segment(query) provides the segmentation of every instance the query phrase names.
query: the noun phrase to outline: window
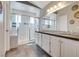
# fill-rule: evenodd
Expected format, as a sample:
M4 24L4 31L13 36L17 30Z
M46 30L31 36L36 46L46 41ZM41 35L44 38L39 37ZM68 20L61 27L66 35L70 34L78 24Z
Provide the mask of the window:
M21 22L21 15L16 15L16 26L19 27Z
M4 13L0 14L0 22L4 21L3 20L3 14Z
M45 20L45 25L49 25L49 20Z
M39 18L35 18L35 30L39 30Z
M33 24L35 23L35 21L34 17L30 17L30 23Z
M20 26L21 20L21 15L13 14L12 15L11 26L12 27L16 27L16 28Z
M16 23L21 23L21 15L16 15Z

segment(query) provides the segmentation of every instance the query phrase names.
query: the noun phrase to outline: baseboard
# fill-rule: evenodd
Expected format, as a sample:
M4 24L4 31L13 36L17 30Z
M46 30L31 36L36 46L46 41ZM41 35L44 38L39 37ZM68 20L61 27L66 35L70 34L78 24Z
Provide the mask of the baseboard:
M53 57L49 54L37 44L35 45L38 47L43 51L50 57Z
M19 41L18 44L19 45L27 44L28 43L25 39L24 41Z

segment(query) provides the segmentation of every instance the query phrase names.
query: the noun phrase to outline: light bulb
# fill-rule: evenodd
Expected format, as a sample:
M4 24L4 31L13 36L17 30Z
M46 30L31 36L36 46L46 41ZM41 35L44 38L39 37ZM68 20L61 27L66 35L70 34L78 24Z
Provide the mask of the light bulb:
M55 4L54 8L56 9L57 7Z
M51 11L49 10L48 8L47 12Z
M59 5L57 6L62 6L61 2L57 4Z
M51 10L53 10L52 6L50 9Z

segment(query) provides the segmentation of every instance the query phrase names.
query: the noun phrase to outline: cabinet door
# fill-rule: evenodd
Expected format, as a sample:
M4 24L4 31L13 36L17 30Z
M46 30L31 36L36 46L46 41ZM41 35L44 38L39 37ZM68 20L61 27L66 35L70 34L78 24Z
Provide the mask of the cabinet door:
M44 49L45 45L45 34L42 34L42 49Z
M69 39L61 38L61 56L64 57L75 57L76 55L76 42L74 41Z
M36 39L35 41L37 45L38 44L41 48L41 33L35 33Z
M59 37L52 36L50 37L51 41L51 56L58 57L60 56L60 44Z
M46 39L45 42L46 40L45 45L46 49L45 49L48 54L50 54L50 35L45 35Z
M35 33L35 43L38 44L38 33Z
M42 35L42 47L48 54L50 50L48 49L50 49L49 46L50 48L49 42L50 44L49 40L50 42L49 35L43 34Z
M79 41L76 41L76 45L77 43L76 48L76 57L79 57Z
M38 33L38 44L41 48L41 33Z

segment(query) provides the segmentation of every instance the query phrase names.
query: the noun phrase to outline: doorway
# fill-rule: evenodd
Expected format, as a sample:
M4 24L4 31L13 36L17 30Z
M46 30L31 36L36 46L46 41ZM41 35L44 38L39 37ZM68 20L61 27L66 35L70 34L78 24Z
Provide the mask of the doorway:
M18 47L18 45L27 44L35 43L35 31L38 30L39 26L39 19L35 17L21 14L14 13L10 14L12 15L12 18L10 24L11 22L11 25L10 30L12 27L12 32L10 33L14 32L12 33L16 33L14 34L18 37L14 40L16 41L11 41L13 42L17 41L16 44L12 44L15 45L15 48L17 44ZM14 29L15 30L13 30L13 29Z

